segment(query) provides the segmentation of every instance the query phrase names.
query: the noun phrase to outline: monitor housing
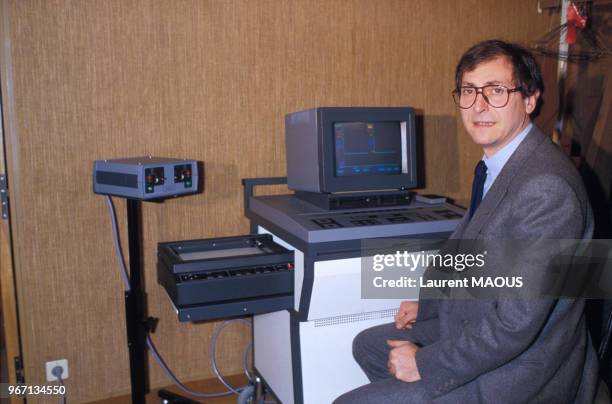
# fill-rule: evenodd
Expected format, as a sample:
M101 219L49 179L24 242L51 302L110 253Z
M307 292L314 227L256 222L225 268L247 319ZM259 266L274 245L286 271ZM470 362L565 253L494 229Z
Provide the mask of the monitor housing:
M387 190L402 190L417 187L416 156L415 115L411 107L321 107L288 114L285 118L287 173L288 188L299 192L320 193L368 192Z

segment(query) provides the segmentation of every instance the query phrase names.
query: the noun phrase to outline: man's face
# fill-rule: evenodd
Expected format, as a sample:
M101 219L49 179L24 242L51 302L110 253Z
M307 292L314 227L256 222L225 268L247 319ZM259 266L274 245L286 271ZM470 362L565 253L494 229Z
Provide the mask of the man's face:
M529 114L534 110L539 92L524 98L519 91L510 93L508 103L505 107L499 108L492 107L483 99L482 94L478 94L474 105L468 109L461 109L461 114L464 125L474 142L482 147L486 155L490 157L507 144L525 128L530 121ZM474 70L464 72L461 86L471 86L478 87L495 84L504 86L511 90L515 87L512 64L503 56L478 64Z

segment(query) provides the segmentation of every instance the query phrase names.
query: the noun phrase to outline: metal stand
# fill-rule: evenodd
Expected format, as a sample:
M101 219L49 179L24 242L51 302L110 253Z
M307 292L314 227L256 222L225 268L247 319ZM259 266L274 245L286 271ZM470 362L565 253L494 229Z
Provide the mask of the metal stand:
M154 329L156 319L146 317L146 297L144 291L141 270L141 216L140 208L141 204L140 200L127 199L127 208L128 230L130 276L130 290L125 292L126 323L129 354L132 404L145 403L145 395L147 391L147 365L146 358L147 352L146 337L149 331Z
M278 185L287 184L287 177L270 177L266 178L246 178L242 179L243 191L243 196L245 216L250 204L250 199L254 194L254 189L256 186L271 185ZM257 234L257 226L250 221L250 234Z
M265 399L263 382L260 377L256 376L255 379L255 389L253 398L253 402L257 404L263 404Z
M147 317L146 308L146 296L144 288L141 265L142 250L141 245L141 200L127 199L128 242L129 246L130 290L125 292L126 325L129 354L132 404L145 404L145 396L148 391L147 376L148 372L147 359L147 348L146 339L148 334L153 332L157 323L157 318ZM160 390L158 394L162 403L188 404L197 402L165 390Z

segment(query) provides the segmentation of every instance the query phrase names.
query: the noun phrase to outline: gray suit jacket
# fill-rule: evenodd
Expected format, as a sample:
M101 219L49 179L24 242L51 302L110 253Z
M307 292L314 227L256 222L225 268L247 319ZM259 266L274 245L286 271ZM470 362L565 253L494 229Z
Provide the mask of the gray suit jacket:
M412 337L423 346L417 351L416 358L422 385L435 402L490 403L592 403L597 383L597 358L586 329L583 299L498 299L455 299L421 300L417 320L412 330ZM592 212L579 174L562 151L534 126L504 167L471 220L466 215L451 238L495 240L590 239L593 231ZM532 271L546 271L546 266L526 260L522 265Z

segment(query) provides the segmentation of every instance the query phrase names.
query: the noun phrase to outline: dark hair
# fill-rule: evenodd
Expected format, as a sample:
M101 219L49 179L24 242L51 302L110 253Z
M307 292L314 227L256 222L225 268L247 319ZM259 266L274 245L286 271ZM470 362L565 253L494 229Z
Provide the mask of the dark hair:
M456 68L455 78L456 82L456 90L460 89L463 75L467 71L472 71L480 64L489 61L498 57L504 57L512 64L513 68L514 84L521 87L521 92L525 98L532 95L537 91L543 93L543 84L540 69L533 55L526 49L518 45L499 40L486 40L478 43L466 51L462 56Z

